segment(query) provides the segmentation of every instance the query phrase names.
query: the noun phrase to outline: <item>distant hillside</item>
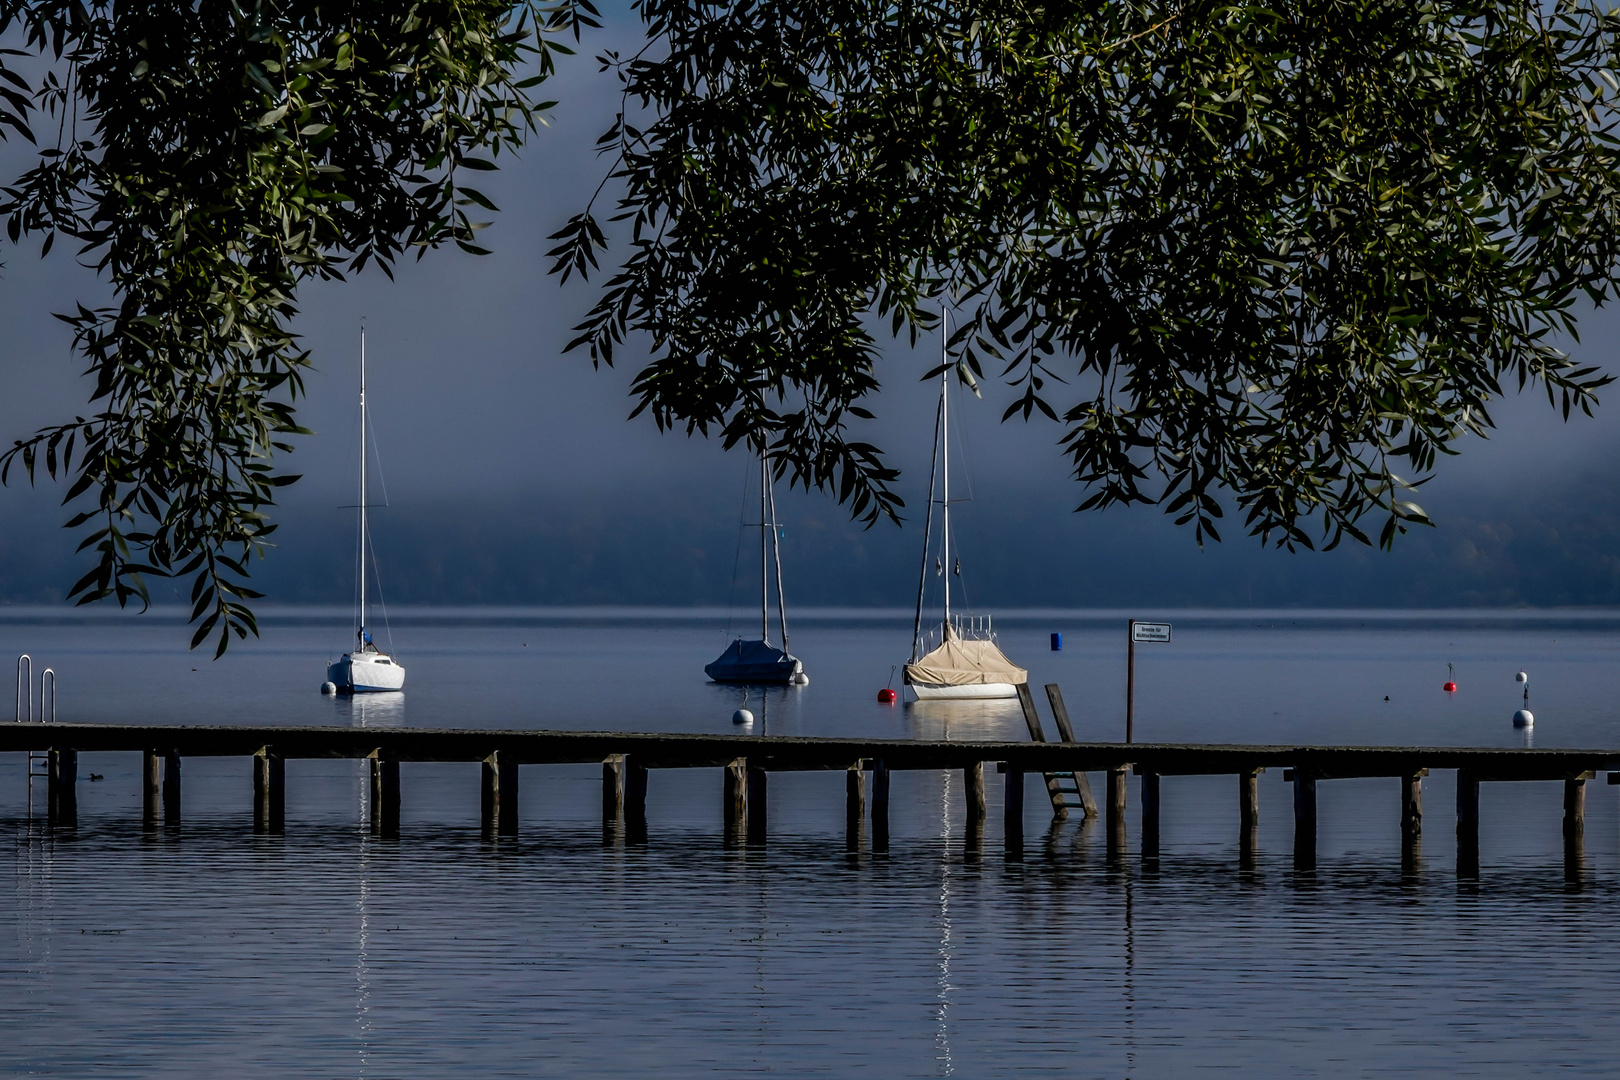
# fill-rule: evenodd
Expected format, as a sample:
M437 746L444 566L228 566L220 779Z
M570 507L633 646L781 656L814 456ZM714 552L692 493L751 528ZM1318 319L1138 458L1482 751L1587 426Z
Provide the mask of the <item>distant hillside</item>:
M1073 492L994 490L959 508L959 537L969 594L979 606L1384 606L1395 607L1620 605L1620 496L1610 478L1586 477L1536 492L1521 504L1486 506L1481 498L1428 506L1442 524L1401 537L1393 556L1357 545L1326 554L1267 551L1232 527L1225 542L1199 552L1190 536L1151 510L1073 515ZM713 604L752 603L755 539L738 540L739 508L702 491L648 493L397 505L376 515L376 540L387 597L398 603L471 604ZM917 526L859 528L828 501L799 494L783 500L789 601L820 605L908 605L913 597L918 566ZM274 553L254 571L261 589L284 602L343 602L352 590L352 510L289 510ZM35 499L0 525L0 601L54 602L83 570L48 501Z

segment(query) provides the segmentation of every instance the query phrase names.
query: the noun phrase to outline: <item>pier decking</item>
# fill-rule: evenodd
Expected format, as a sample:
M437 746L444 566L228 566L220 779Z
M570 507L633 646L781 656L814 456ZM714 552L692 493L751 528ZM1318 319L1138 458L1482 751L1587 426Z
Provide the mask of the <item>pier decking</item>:
M401 762L482 762L481 820L490 835L514 835L518 828L517 797L520 765L599 764L603 770L603 817L644 836L648 774L656 769L720 769L725 820L755 843L764 841L768 773L843 770L847 817L852 836L870 819L874 847L887 841L889 773L899 770L961 770L970 828L982 829L987 802L986 763L1003 776L1004 829L1010 850L1021 844L1025 774L1102 772L1107 777L1106 826L1110 853L1124 854L1127 775L1137 774L1141 795L1141 854L1157 857L1161 777L1226 774L1237 778L1240 853L1252 860L1258 819L1257 776L1278 769L1293 785L1295 867L1309 870L1315 863L1317 784L1339 778L1386 777L1398 780L1403 858L1413 857L1423 831L1422 778L1434 770L1456 770L1457 871L1468 876L1478 874L1478 795L1481 782L1562 781L1566 852L1579 848L1584 827L1585 783L1601 771L1620 770L1620 750L931 741L653 733L255 726L153 726L51 723L0 724L0 752L49 754L48 815L59 826L76 822L77 754L85 752L142 753L143 818L149 823L180 821L182 761L198 757L251 757L254 822L265 831L282 830L285 762L291 759L369 759L373 830L389 838L399 834Z

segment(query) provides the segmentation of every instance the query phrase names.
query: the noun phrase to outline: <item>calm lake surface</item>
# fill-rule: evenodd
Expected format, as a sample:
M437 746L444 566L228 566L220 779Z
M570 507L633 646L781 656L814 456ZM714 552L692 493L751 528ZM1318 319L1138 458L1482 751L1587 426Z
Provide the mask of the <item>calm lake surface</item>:
M1481 793L1481 879L1459 883L1454 872L1451 773L1426 779L1427 828L1416 874L1401 874L1396 780L1323 782L1316 874L1292 873L1290 788L1276 772L1261 776L1260 856L1252 872L1238 867L1236 783L1230 778L1165 778L1158 869L1137 860L1134 780L1129 861L1110 866L1099 827L1056 826L1030 784L1022 861L1004 855L997 777L982 851L966 844L959 775L895 773L889 852L845 851L841 774L773 774L767 846L723 849L720 775L710 771L652 773L645 847L603 838L597 769L524 767L518 840L480 840L477 766L405 764L401 840L369 836L360 763L289 761L285 836L253 835L248 761L188 759L180 830L143 834L136 755L81 756L78 829L52 835L20 755L0 756L0 819L14 858L0 956L0 1072L8 1075L262 1077L964 1076L1167 1077L1212 1073L1251 1077L1612 1075L1620 1044L1613 997L1620 957L1620 817L1614 788L1590 786L1584 864L1566 881L1559 784L1486 784ZM318 695L325 665L349 640L347 612L279 609L265 618L264 637L215 662L187 650L181 621L0 608L0 659L26 651L60 675L59 719L68 721L502 727L730 732L743 691L707 684L700 669L726 645L726 612L486 609L395 612L394 655L410 669L406 693L349 700ZM1620 747L1620 613L1285 613L1171 613L1173 642L1138 648L1137 738L1155 741L1523 746L1515 671L1530 672L1535 746ZM809 612L792 629L810 686L747 696L757 732L969 739L1026 737L1014 702L879 706L874 697L909 649L909 612ZM1120 739L1124 722L1124 613L1023 612L997 618L1003 649L1039 683L1060 682L1082 739ZM1460 691L1442 693L1450 661Z

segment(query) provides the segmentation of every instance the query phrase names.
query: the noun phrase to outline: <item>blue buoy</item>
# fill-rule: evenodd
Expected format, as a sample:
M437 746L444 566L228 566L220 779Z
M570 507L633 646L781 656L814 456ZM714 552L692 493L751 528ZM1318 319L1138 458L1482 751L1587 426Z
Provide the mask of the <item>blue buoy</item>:
M1062 651L1062 636L1060 632L1054 632L1050 634L1051 651Z

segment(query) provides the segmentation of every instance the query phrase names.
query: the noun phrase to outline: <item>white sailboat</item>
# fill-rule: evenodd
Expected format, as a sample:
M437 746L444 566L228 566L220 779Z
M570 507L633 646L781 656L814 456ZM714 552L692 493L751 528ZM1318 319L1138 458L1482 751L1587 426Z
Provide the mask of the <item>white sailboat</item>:
M769 466L762 452L760 461L761 479L760 501L761 527L761 634L759 639L748 640L740 637L733 641L719 657L704 668L709 678L718 683L804 685L809 682L801 661L788 652L789 639L781 571L779 526L775 516L774 495ZM772 566L774 570L782 645L779 649L769 641L769 598Z
M904 666L904 681L919 699L991 699L1016 697L1018 685L1027 682L1027 671L1013 664L998 648L990 616L953 616L951 609L951 579L960 573L960 556L953 562L952 545L949 455L947 451L949 435L948 389L951 371L948 349L949 334L947 316L942 311L942 353L947 365L942 373L925 527L911 661ZM941 480L942 554L938 565L943 581L942 618L938 628L925 636L922 629L922 616L928 572L936 476Z
M357 595L358 603L357 638L354 649L329 666L327 678L337 693L346 694L402 690L406 669L377 647L367 627L367 560L370 555L368 512L366 369L365 333L362 326L360 350L360 433L357 574Z

